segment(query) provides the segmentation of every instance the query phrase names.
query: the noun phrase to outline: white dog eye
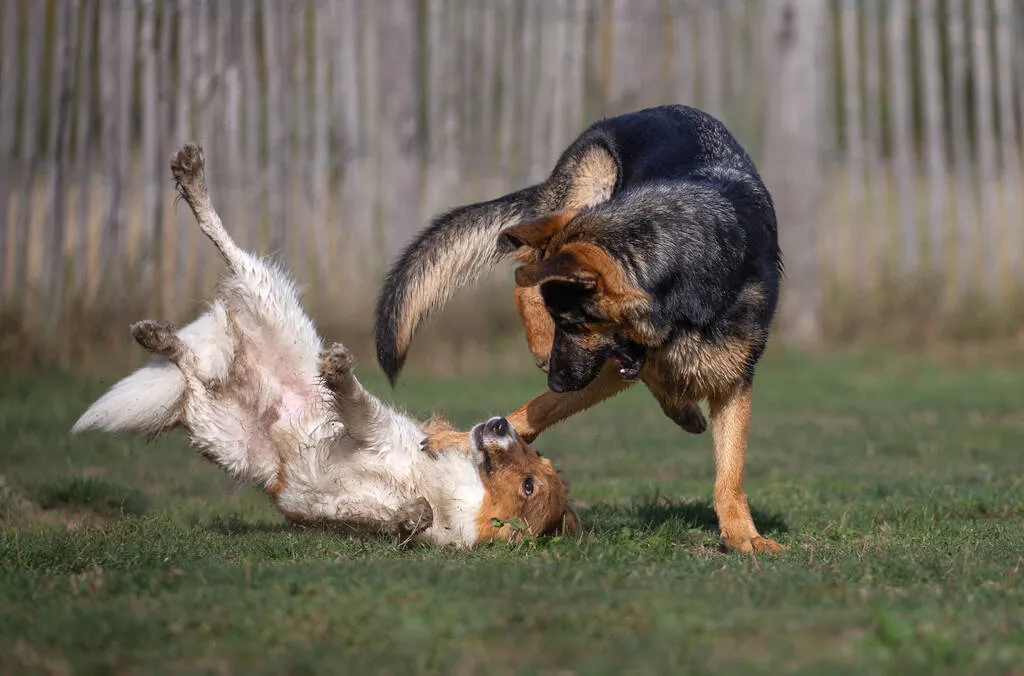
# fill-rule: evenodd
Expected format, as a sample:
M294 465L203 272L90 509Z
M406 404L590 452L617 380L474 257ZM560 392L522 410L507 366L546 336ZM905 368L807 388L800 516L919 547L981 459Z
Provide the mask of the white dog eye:
M534 485L532 477L527 477L523 483L523 491L526 496L530 496L534 490Z

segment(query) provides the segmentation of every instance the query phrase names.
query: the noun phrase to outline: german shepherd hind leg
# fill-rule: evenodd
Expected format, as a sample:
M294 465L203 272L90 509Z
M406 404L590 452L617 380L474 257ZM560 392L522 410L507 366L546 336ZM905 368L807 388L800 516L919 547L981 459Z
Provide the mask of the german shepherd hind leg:
M743 487L743 476L752 401L752 383L743 381L734 388L709 398L716 471L713 503L724 545L741 552L784 552L786 548L771 539L762 537L755 527Z

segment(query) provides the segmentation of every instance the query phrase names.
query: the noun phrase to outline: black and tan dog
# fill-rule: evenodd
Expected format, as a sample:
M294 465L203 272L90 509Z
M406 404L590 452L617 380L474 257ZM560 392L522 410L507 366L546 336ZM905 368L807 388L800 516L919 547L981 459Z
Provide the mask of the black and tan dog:
M774 205L749 156L720 121L689 106L662 106L600 121L584 132L563 154L547 181L489 202L465 206L439 216L410 245L391 268L378 302L376 332L378 360L392 382L400 371L415 330L424 316L444 303L455 290L514 251L523 265L516 270L516 300L535 361L548 372L548 389L508 417L525 439L531 440L549 426L628 387L637 377L645 383L670 418L691 433L703 432L707 424L697 402L709 401L716 462L714 505L724 543L741 551L779 551L783 547L757 533L742 486L755 367L764 351L779 292L781 265Z

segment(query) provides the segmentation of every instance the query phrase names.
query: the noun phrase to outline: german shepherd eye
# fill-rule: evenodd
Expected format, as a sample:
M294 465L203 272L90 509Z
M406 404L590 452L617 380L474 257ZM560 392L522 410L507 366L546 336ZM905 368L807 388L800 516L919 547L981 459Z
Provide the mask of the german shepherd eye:
M523 482L522 488L525 495L529 496L533 493L534 489L534 485L532 477L527 477Z

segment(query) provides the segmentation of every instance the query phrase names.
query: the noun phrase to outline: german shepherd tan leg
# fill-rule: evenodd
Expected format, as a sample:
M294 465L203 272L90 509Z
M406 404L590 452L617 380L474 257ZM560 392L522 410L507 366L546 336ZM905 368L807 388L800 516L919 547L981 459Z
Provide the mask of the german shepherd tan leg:
M550 354L554 338L555 326L553 321L545 306L538 285L527 287L516 287L514 293L516 305L523 323L530 352L533 356L535 364L547 373Z
M786 549L774 541L760 536L752 520L747 499L743 489L743 474L752 398L752 384L740 384L730 392L711 398L710 407L716 469L716 478L714 492L714 507L719 523L722 539L727 546L741 552L780 552Z
M527 444L533 442L539 434L549 427L626 389L633 383L623 379L619 373L617 364L610 361L605 364L597 378L582 390L572 392L556 393L548 390L535 397L507 417Z

